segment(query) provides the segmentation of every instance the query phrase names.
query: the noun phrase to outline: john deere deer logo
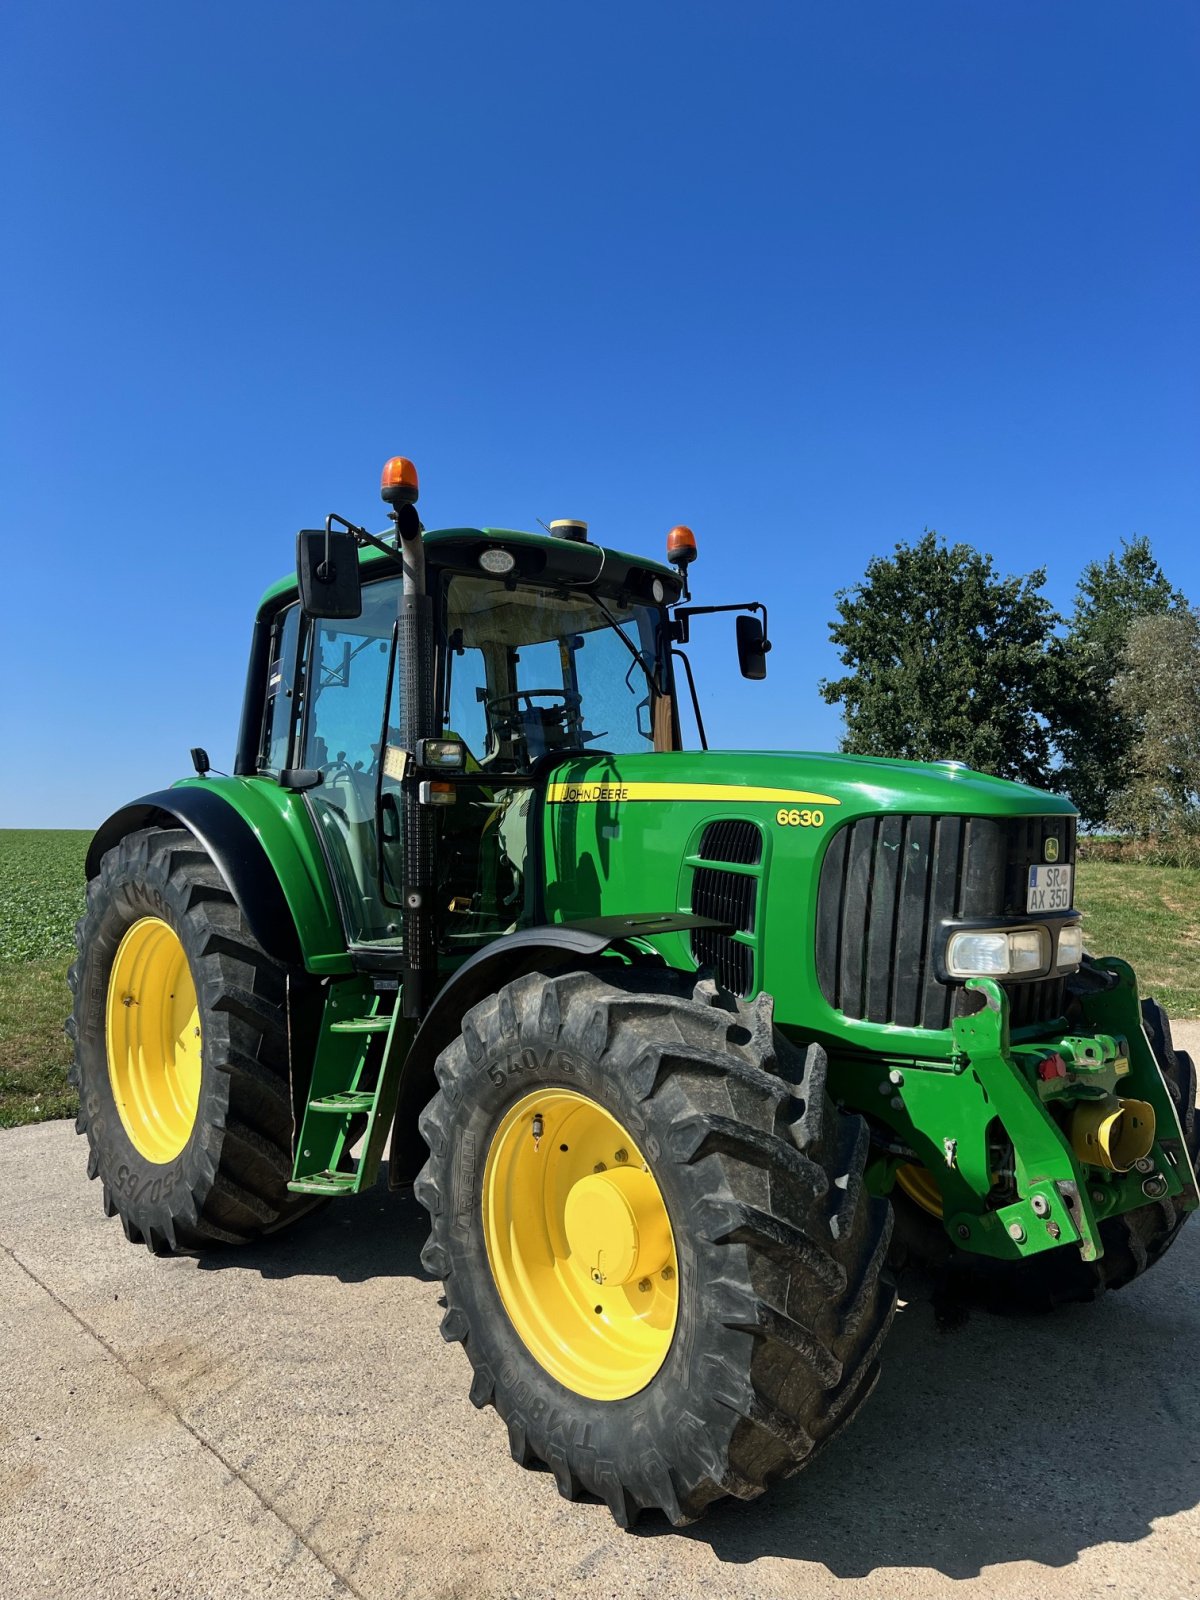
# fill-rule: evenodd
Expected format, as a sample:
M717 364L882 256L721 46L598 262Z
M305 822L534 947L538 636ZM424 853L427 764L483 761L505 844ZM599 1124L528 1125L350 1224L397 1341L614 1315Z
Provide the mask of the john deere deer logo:
M1057 861L1059 856L1059 843L1056 838L1050 837L1045 840L1044 845L1044 850L1045 860L1052 863Z

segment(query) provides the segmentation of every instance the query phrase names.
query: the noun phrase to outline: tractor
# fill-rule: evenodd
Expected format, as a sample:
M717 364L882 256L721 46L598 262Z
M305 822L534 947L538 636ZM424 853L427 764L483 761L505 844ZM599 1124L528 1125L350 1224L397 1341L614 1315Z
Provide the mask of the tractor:
M694 534L673 528L663 563L594 542L584 522L562 519L541 534L482 527L423 528L413 463L397 456L383 470L388 529L377 535L337 515L297 536L297 571L267 590L255 616L234 774L222 775L194 748L194 775L122 807L94 835L71 979L78 1119L106 1212L153 1252L227 1250L377 1182L410 1189L431 1218L422 1264L444 1284L443 1336L466 1349L474 1404L500 1413L516 1463L550 1468L563 1496L597 1496L624 1527L648 1509L684 1525L725 1495L748 1500L809 1462L871 1394L902 1268L994 1311L1043 1311L1126 1285L1160 1259L1199 1200L1195 1069L1125 960L1086 954L1074 892L1077 817L1068 800L943 761L920 763L838 754L709 751L687 645L699 615L731 612L741 675L763 679L770 645L761 603L690 604ZM700 748L683 748L681 696L692 706Z

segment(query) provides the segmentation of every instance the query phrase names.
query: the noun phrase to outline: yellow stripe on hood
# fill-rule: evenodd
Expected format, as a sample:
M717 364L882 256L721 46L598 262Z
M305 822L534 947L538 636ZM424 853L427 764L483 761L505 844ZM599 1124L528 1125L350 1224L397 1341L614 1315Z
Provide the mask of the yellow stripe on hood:
M805 805L836 806L841 802L833 796L803 790L747 786L738 784L596 781L555 782L548 786L546 798L549 803L562 804L633 801L709 801L730 803L759 802L791 806Z

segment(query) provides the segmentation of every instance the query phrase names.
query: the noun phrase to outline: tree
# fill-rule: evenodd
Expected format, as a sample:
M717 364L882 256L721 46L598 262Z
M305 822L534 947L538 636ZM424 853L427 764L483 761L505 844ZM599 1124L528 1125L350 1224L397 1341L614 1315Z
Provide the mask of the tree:
M839 620L829 627L848 675L819 685L826 702L843 704L846 730L841 747L848 752L925 760L949 758L1006 777L1046 786L1051 761L1050 710L1057 681L1055 627L1060 621L1040 591L1046 577L1043 569L1021 577L998 577L991 558L966 544L947 545L928 529L916 545L897 544L894 556L873 558L860 585L837 593Z
M1112 803L1113 820L1142 837L1176 838L1200 835L1200 612L1184 604L1164 614L1143 616L1133 622L1112 691L1114 702L1133 734L1132 751L1123 786Z
M1114 699L1113 686L1133 624L1138 618L1166 615L1185 603L1182 595L1172 587L1153 555L1149 540L1140 536L1122 543L1122 552L1086 566L1077 586L1075 608L1058 662L1060 670L1056 699L1062 766L1059 785L1072 797L1085 824L1097 826L1109 820L1112 799L1127 783L1137 730L1132 718Z

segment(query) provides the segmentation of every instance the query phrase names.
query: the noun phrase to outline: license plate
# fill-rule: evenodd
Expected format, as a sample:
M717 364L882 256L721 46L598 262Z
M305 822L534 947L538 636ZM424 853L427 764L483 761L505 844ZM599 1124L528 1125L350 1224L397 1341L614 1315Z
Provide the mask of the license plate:
M1050 865L1042 865L1029 867L1027 894L1027 913L1057 912L1070 909L1072 902L1072 882L1073 870L1072 866Z

